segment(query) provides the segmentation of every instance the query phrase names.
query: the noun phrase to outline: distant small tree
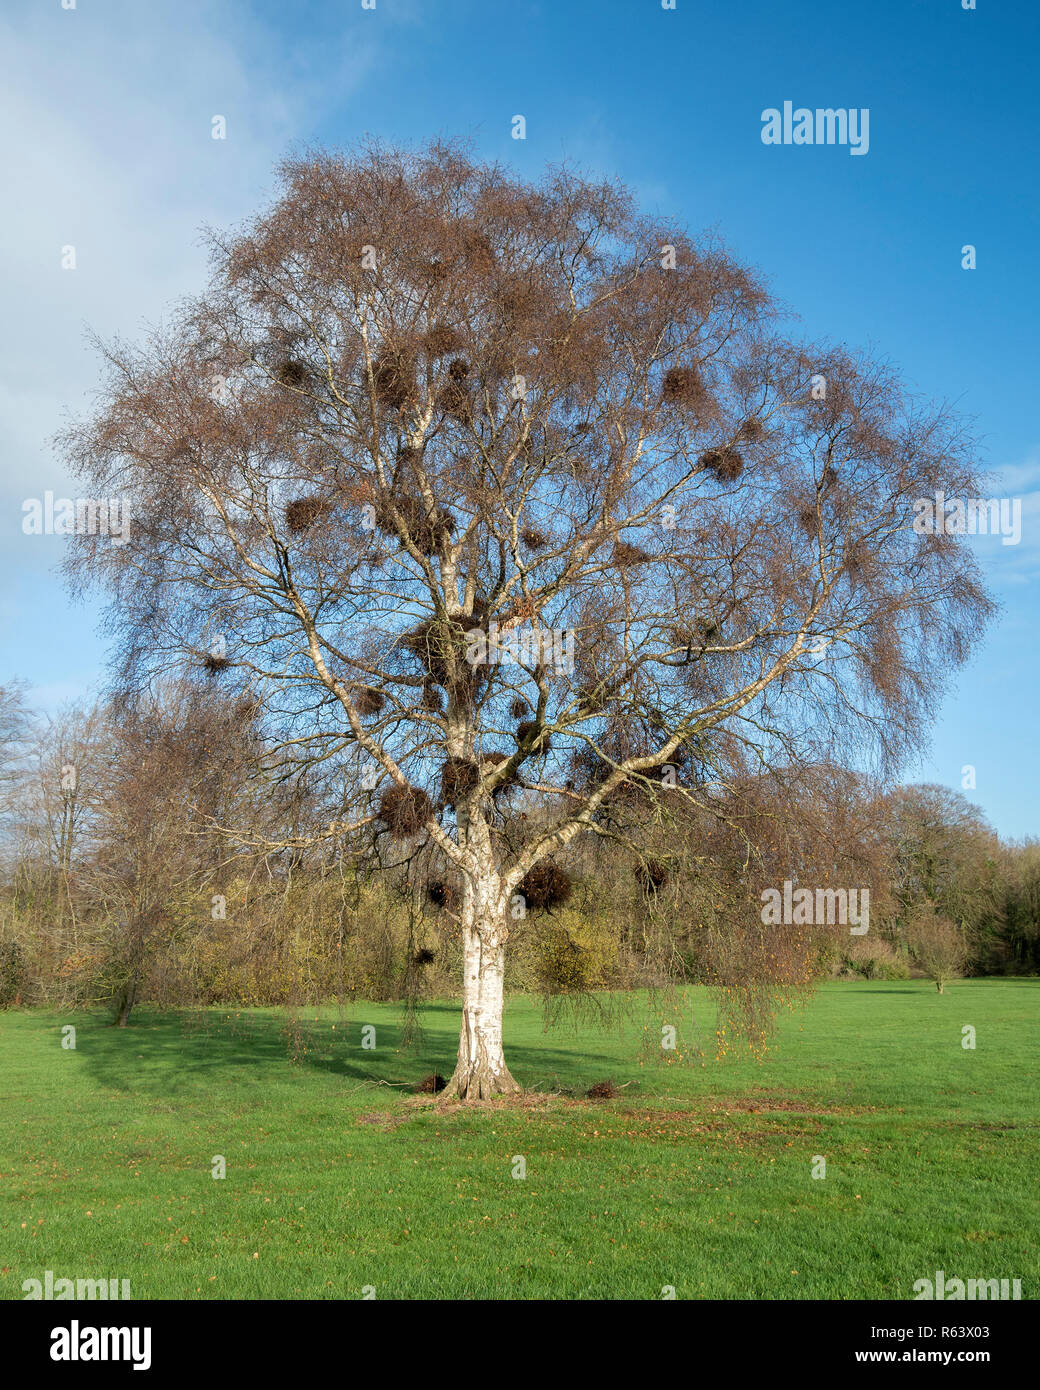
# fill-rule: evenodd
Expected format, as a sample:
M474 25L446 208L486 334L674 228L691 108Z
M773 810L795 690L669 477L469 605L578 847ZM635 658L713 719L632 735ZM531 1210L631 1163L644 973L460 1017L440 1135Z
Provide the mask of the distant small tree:
M93 842L96 801L112 763L111 734L103 704L65 707L55 715L35 719L18 788L17 834L24 889L48 905L40 936L48 939L51 948L61 953L69 926L73 950L79 947L78 871Z
M999 928L997 959L1002 964L1016 970L1040 972L1040 841L1028 840L1005 848L1002 857L1003 901Z
M16 681L0 687L0 817L5 817L9 813L22 770L22 761L26 740L29 735L31 722L25 703L25 682Z
M225 798L235 786L234 769L241 740L229 704L185 683L171 686L129 708L111 710L110 743L113 763L97 809L98 844L87 868L90 895L105 917L98 982L100 1000L111 1005L117 1027L126 1027L159 946L190 922L202 923L202 890L220 866L224 846L214 850L209 828L214 817L226 814Z
M939 913L932 903L924 903L915 908L907 922L907 938L912 954L928 976L936 982L938 993L942 993L947 982L962 975L970 958L970 951L963 935L954 922Z
M892 858L892 887L906 917L921 902L930 902L957 925L976 952L987 934L1000 920L1004 888L999 839L982 814L962 793L938 785L902 786L889 793L879 811L879 819L889 839Z

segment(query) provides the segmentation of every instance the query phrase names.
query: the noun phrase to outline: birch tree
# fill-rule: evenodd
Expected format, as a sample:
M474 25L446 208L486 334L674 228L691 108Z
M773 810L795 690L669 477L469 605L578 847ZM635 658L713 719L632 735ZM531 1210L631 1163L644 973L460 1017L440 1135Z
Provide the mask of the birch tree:
M351 157L317 152L284 163L278 202L234 235L213 234L210 284L141 346L106 346L107 379L98 412L65 435L65 454L93 496L123 498L131 537L78 536L69 575L110 586L126 684L187 664L259 700L265 740L287 768L343 764L343 807L327 835L437 851L452 874L465 955L458 1061L447 1094L471 1100L515 1090L501 1042L505 953L517 917L565 891L556 857L583 834L625 838L677 797L710 814L729 779L817 761L890 767L921 738L948 675L966 655L989 609L970 557L953 536L914 533L913 499L976 495L972 443L952 416L913 398L886 364L793 337L761 280L715 241L639 213L625 189L556 169L532 185L447 145L412 152L373 147ZM536 834L515 834L525 796L547 807Z

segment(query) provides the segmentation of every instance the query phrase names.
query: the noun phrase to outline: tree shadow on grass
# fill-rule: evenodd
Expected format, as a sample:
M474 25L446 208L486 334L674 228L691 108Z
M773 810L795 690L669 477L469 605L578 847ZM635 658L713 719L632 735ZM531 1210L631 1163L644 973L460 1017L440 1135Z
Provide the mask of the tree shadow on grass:
M93 1017L79 1025L77 1055L99 1084L107 1089L159 1097L176 1095L233 1080L285 1079L297 1066L361 1085L388 1086L406 1095L430 1072L450 1076L456 1057L458 1006L437 1002L423 1008L422 1041L405 1049L403 1020L389 1016L386 1004L345 1021L303 1016L289 1012L213 1009L160 1011L143 1008L135 1012L127 1029L112 1028L104 1017ZM588 1051L587 1038L557 1047L510 1039L507 1012L506 1046L510 1069L523 1086L581 1087L617 1065L617 1057ZM375 1025L377 1046L370 1051L362 1049L362 1028Z
M908 995L918 995L923 991L910 987L905 987L899 988L887 987L882 989L873 989L870 991L871 995L893 994Z

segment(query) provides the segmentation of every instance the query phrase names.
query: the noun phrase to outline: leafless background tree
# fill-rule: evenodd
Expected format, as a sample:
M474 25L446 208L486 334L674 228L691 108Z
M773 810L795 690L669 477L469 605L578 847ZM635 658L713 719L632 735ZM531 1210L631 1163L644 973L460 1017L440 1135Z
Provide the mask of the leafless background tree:
M935 981L938 993L942 994L946 983L963 975L971 954L965 936L951 919L940 914L933 903L923 902L915 907L910 914L906 929L910 950L926 974Z

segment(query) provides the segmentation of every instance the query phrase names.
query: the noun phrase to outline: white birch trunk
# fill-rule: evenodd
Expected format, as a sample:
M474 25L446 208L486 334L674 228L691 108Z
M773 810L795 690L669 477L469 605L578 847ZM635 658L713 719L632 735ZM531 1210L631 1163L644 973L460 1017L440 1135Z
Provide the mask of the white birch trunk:
M484 1099L520 1090L505 1064L502 1031L504 992L505 941L508 935L505 893L497 876L489 876L465 885L462 919L464 959L463 1010L456 1069L443 1095L467 1100Z

